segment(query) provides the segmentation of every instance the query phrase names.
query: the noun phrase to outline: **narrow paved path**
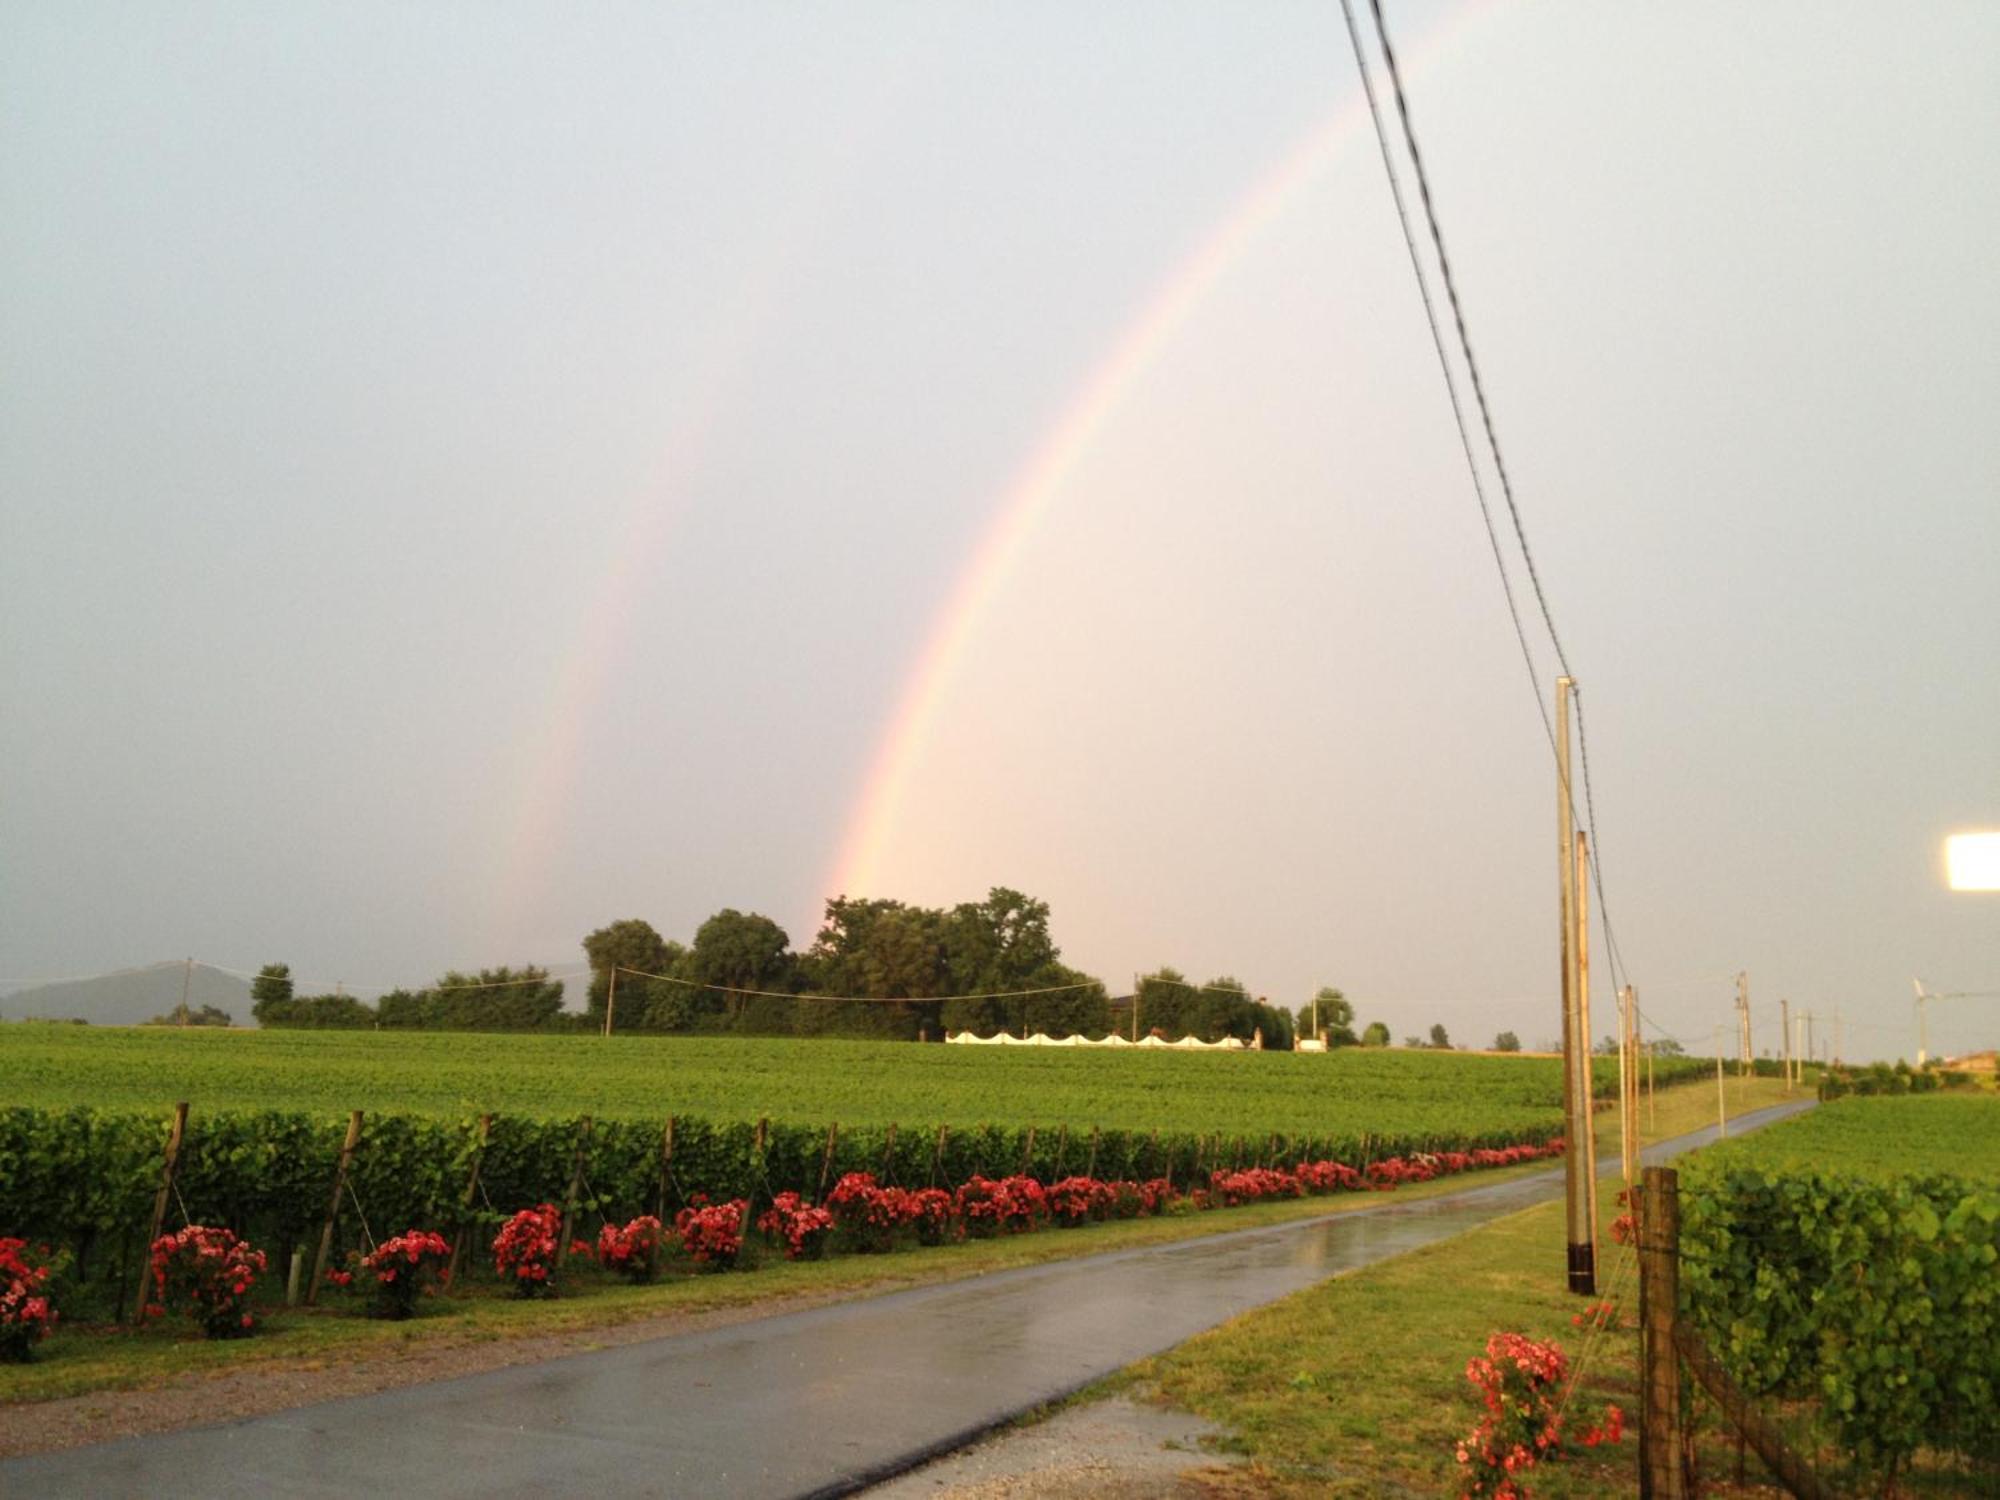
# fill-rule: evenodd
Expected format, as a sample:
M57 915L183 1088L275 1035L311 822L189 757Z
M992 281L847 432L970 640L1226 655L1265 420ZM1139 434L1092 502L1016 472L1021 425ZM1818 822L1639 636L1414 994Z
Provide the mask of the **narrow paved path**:
M0 1462L0 1495L25 1497L346 1496L373 1491L463 1497L600 1494L690 1497L785 1497L844 1494L964 1443L984 1430L1252 1308L1338 1273L1418 1247L1560 1194L1560 1168L1421 1200L1397 1200L1329 1217L1038 1266L291 1411L212 1428L123 1441ZM1809 1106L1803 1101L1745 1116L1731 1126L1746 1130ZM1649 1161L1706 1143L1711 1129L1648 1150Z

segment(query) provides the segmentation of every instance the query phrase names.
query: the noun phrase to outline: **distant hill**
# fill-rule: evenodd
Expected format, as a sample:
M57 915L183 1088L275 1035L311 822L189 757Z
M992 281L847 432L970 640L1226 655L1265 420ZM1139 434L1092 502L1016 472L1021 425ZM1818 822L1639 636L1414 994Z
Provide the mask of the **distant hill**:
M0 1019L84 1020L97 1025L138 1025L172 1012L181 1000L185 966L181 960L170 960L91 978L36 986L0 996ZM186 998L191 1011L209 1003L229 1013L236 1026L252 1026L249 982L196 962Z

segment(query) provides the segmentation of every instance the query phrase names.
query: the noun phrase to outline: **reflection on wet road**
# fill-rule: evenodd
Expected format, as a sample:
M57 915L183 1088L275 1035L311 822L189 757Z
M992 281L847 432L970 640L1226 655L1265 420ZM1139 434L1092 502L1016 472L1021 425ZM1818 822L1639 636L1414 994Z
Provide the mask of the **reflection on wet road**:
M28 1496L344 1496L376 1488L428 1496L571 1495L595 1492L688 1497L776 1497L845 1493L1258 1305L1338 1273L1421 1246L1560 1194L1560 1168L1418 1201L1384 1200L1363 1211L1033 1267L267 1416L210 1428L0 1462L0 1494ZM1648 1161L1706 1143L1712 1129L1648 1150ZM1808 1107L1804 1100L1732 1122L1742 1130Z

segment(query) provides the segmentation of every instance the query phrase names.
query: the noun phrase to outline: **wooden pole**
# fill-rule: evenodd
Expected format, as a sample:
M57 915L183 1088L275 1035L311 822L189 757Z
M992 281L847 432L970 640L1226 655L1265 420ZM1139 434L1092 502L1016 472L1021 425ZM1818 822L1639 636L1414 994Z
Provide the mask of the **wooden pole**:
M1094 1179L1100 1140L1100 1128L1093 1125L1088 1162L1085 1175Z
M1587 1239L1594 1290L1596 1240L1599 1222L1597 1185L1598 1169L1594 1120L1595 1103L1590 996L1589 939L1589 868L1588 835L1579 829L1575 839L1576 877L1576 941L1578 1031L1582 1090L1580 1105L1584 1127Z
M671 1172L674 1149L675 1117L669 1114L663 1127L659 1181L655 1217L665 1223L667 1196L671 1180Z
M469 1221L478 1186L483 1156L489 1138L492 1115L487 1113L480 1116L467 1182L461 1197L460 1223L454 1236L453 1246L446 1278L447 1285L456 1289L470 1235Z
M190 995L193 960L190 956L185 961L183 983L178 1011L178 1024L185 1028L190 1022L189 999Z
M1025 1137L1022 1158L1019 1173L1024 1176L1028 1174L1032 1160L1036 1136L1036 1128L1032 1123L1027 1129Z
M1676 1351L1782 1485L1799 1500L1833 1500L1833 1493L1765 1418L1713 1356L1692 1328L1683 1322L1675 1324L1674 1343Z
M1621 1176L1627 1191L1633 1186L1633 1123L1630 1117L1628 1089L1631 1015L1630 990L1628 986L1620 990L1618 1014L1618 1050L1619 1120L1621 1159Z
M758 1178L763 1178L768 1131L768 1117L760 1117L756 1125L753 1137L753 1166ZM757 1201L757 1183L754 1179L746 1188L739 1226L739 1237L747 1242L750 1237Z
M1657 1106L1654 1085L1654 1044L1649 1041L1646 1045L1646 1062L1649 1129L1655 1129L1657 1125Z
M815 1202L822 1202L826 1195L828 1181L838 1138L838 1122L830 1122L827 1133Z
M565 1195L557 1248L558 1266L566 1264L574 1223L576 1208L582 1185L587 1147L593 1131L592 1116L586 1115L580 1119L572 1173Z
M1560 676L1556 691L1556 753L1558 777L1558 838L1560 962L1564 1072L1565 1179L1567 1283L1570 1290L1585 1295L1595 1294L1594 1221L1589 1211L1589 1034L1578 1014L1577 885L1576 837L1570 755L1573 679Z
M1678 1293L1679 1220L1677 1174L1672 1168L1649 1167L1643 1173L1637 1222L1641 1341L1640 1493L1644 1500L1684 1500L1685 1494L1682 1446L1681 1381L1674 1340Z
M1066 1160L1067 1140L1068 1128L1066 1122L1059 1128L1059 1138L1053 1173L1053 1178L1059 1180L1064 1176L1063 1170Z
M892 1121L886 1128L885 1143L881 1169L881 1178L886 1184L893 1176L893 1167L897 1138L897 1125Z
M1791 1029L1788 999L1780 999L1781 1021L1782 1070L1785 1092L1789 1093L1793 1085Z
M614 964L610 971L607 995L607 1006L602 1034L606 1037L612 1036L615 1012L616 983L618 975L618 966Z
M330 1259L342 1192L345 1186L350 1165L361 1134L363 1111L356 1110L351 1113L347 1130L339 1156L321 1237L314 1262L311 1281L305 1291L304 1300L307 1306L316 1305L318 1294Z
M1721 1052L1722 1042L1722 1030L1720 1026L1715 1029L1716 1077L1718 1094L1718 1138L1726 1138L1726 1110L1724 1070Z
M185 1135L189 1104L184 1101L176 1104L164 1153L161 1179L150 1220L149 1231L143 1248L142 1277L151 1275L151 1247L160 1237ZM142 1283L142 1289L138 1301L138 1319L143 1321L145 1308L150 1302Z
M928 1185L935 1185L938 1176L942 1169L942 1158L946 1143L948 1127L940 1124L937 1132L931 1169Z

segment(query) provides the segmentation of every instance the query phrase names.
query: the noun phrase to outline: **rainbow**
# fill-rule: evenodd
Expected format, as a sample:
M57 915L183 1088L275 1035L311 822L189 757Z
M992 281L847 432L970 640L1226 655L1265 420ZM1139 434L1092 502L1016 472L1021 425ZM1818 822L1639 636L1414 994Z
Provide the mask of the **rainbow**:
M862 790L823 890L859 896L885 889L885 848L898 824L903 787L924 752L954 676L988 609L1007 582L1024 547L1059 498L1067 481L1131 388L1235 262L1292 205L1315 174L1348 144L1373 135L1365 100L1360 89L1318 124L1234 204L1216 229L1162 279L1138 315L1083 381L1055 423L1008 484L994 515L936 618L863 779ZM1483 5L1468 5L1409 52L1410 67L1430 61Z

